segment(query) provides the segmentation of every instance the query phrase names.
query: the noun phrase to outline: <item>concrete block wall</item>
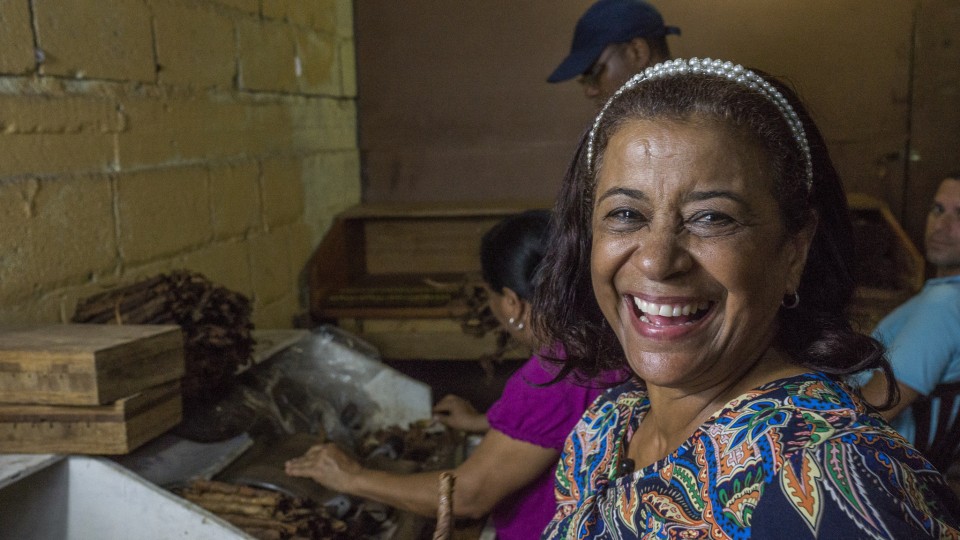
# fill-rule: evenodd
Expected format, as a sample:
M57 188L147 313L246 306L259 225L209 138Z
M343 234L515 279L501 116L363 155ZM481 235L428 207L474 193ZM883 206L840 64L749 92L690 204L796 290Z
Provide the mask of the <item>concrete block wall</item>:
M360 201L352 0L0 0L0 323L67 322L80 298L160 273L181 268L202 273L215 282L248 295L254 302L254 324L259 328L287 328L304 309L301 271L337 212Z

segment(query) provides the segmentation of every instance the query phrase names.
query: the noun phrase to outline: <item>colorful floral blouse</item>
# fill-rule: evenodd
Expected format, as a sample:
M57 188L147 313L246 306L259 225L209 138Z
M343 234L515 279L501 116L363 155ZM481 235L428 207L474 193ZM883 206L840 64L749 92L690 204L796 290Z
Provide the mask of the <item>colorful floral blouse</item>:
M592 538L615 539L727 539L880 538L885 539L960 538L960 505L942 476L878 416L869 412L848 388L821 374L808 374L771 382L728 403L726 407L704 424L675 453L641 470L618 475L626 450L625 444L650 407L646 392L634 381L603 394L586 413L567 441L557 472L558 511L542 537L546 539Z

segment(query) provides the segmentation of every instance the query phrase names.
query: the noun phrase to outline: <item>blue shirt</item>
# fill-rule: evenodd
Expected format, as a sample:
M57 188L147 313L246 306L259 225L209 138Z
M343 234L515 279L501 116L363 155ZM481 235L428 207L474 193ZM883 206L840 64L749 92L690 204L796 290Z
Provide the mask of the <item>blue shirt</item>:
M872 334L888 348L888 356L897 380L924 395L929 395L938 384L960 381L960 275L928 280L921 292L900 306L881 321ZM907 408L890 423L912 443L915 438L915 425L911 408ZM938 405L934 402L932 406L934 414Z

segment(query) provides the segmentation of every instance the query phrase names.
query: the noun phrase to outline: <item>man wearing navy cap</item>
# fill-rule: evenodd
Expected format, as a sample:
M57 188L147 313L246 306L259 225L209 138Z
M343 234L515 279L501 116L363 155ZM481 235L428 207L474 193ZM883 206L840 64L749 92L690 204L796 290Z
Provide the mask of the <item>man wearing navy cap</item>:
M598 0L577 21L570 53L548 78L548 82L554 83L576 78L583 85L586 96L601 107L611 95L631 77L647 67L671 58L666 36L670 34L680 34L679 28L665 25L662 17L655 7L641 0Z

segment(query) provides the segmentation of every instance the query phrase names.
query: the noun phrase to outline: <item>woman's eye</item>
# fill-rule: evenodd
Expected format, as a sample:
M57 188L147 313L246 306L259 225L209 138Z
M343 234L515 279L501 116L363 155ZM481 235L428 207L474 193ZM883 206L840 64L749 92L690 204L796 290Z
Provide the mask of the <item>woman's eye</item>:
M738 230L738 221L728 214L722 212L712 211L703 211L692 214L686 221L685 228L692 233L704 237L725 235L730 234Z
M602 226L612 232L625 232L634 231L644 227L649 221L643 213L631 207L615 207L603 213Z
M619 208L612 211L607 214L608 218L618 221L627 222L632 222L645 219L643 215L635 210L627 208Z
M726 214L720 212L708 211L700 212L695 214L688 219L688 222L695 224L714 225L718 225L729 224L734 222L733 218Z

